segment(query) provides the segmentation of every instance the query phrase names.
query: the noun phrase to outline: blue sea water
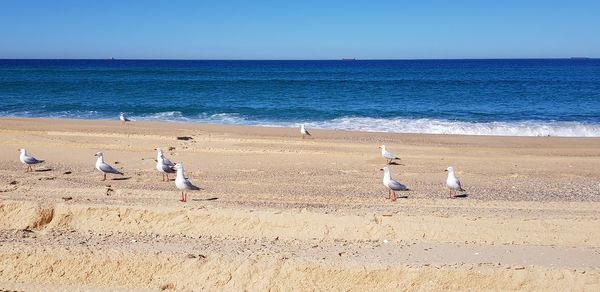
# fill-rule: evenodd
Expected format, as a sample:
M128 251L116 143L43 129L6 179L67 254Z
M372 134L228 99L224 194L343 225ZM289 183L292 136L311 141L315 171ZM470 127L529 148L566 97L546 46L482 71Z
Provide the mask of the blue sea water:
M600 59L531 59L503 60L382 60L296 61L203 61L155 60L0 60L0 116L99 119L116 119L120 111L135 120L158 120L274 126L295 126L304 122L309 128L416 133L542 136L600 136Z

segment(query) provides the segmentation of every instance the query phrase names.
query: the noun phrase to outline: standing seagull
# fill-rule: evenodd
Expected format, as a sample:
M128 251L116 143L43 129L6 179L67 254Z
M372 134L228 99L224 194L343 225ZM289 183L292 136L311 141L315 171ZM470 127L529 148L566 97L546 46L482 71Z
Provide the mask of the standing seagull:
M311 135L306 129L304 125L305 124L301 124L300 128L300 132L302 135L303 140L305 137L305 135L311 136Z
M398 159L398 160L401 159L397 157L392 153L386 150L386 146L384 145L379 146L380 150L381 148L381 153L382 157L388 160L388 165L392 163L393 160Z
M128 122L132 121L126 117L125 116L123 112L121 112L119 118L122 123Z
M393 200L391 201L396 201L397 197L395 192L398 191L408 191L408 188L404 185L398 182L391 178L390 172L388 167L385 167L380 170L384 171L383 181L383 185L387 187L388 189L388 199L392 199ZM393 194L393 199L391 196L391 194Z
M94 155L98 157L95 165L96 169L103 173L103 177L102 181L106 181L106 174L109 173L115 174L124 175L123 173L114 168L108 164L104 162L103 156L103 152L99 152Z
M465 190L461 187L461 183L455 175L454 169L451 165L444 171L448 171L448 176L446 182L446 184L449 190L449 194L448 198L455 198L456 196L456 191L459 191L464 192ZM454 191L454 196L453 194Z
M175 182L176 187L182 191L181 198L180 202L187 202L187 190L200 190L200 188L194 185L184 176L184 172L183 165L179 163L175 163L175 167L177 171Z
M171 173L175 173L176 171L174 164L169 160L165 158L162 152L159 148L156 148L157 152L157 162L156 167L159 172L161 172L162 176L162 180L165 181L165 177L166 175L166 180L168 183L169 179L168 174Z
M27 165L27 169L26 172L34 171L33 170L31 165L36 164L38 164L44 162L44 160L39 160L31 156L27 155L27 153L26 149L19 149L20 155L20 160L22 163Z

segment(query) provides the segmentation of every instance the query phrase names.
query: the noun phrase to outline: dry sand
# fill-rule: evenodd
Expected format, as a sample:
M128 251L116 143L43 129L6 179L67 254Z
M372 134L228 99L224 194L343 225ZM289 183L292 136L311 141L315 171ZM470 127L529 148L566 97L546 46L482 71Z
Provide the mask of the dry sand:
M0 290L112 291L117 290L355 290L478 290L599 291L600 283L600 138L502 137L386 134L312 130L313 138L302 140L297 129L144 122L90 121L27 119L0 119ZM189 203L181 203L173 182L163 182L155 167L155 148L160 146L171 160L185 163L186 175L203 190L189 194ZM379 169L386 165L377 148L382 143L403 159L391 166L392 176L412 189L395 203L388 201ZM464 198L446 199L444 168L453 164L468 194ZM94 166L96 151L104 151L106 161L125 172L125 177L112 176L104 183ZM25 147L33 156L48 161L29 174L19 162L17 149ZM176 140L176 136L189 136L191 141Z

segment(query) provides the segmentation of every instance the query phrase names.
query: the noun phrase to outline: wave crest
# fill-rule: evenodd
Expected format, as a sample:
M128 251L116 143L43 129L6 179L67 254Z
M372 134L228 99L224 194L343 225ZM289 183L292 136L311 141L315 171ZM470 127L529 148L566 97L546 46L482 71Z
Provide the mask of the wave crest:
M489 135L504 136L550 136L573 137L600 137L600 125L577 122L543 121L486 122L473 122L455 121L432 119L407 119L403 118L391 119L368 118L356 117L345 117L327 121L310 123L314 128L335 129L374 132L416 133L433 134Z

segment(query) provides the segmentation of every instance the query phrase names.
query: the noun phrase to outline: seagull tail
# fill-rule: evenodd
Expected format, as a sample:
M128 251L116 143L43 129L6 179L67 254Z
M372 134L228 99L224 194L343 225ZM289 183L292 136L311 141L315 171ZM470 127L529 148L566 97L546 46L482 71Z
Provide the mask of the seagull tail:
M37 163L41 163L45 162L45 160L38 160Z

